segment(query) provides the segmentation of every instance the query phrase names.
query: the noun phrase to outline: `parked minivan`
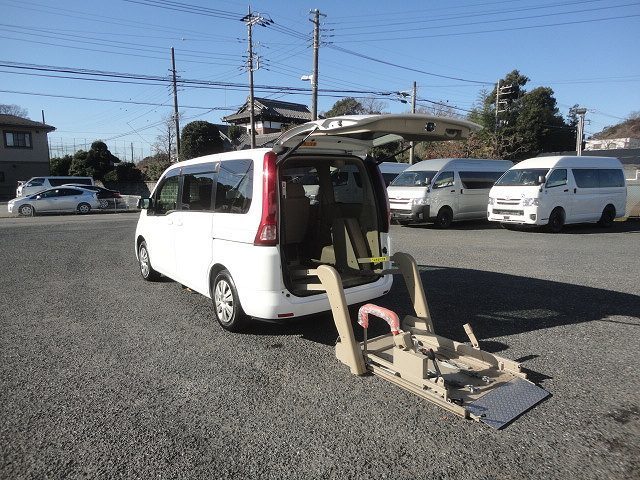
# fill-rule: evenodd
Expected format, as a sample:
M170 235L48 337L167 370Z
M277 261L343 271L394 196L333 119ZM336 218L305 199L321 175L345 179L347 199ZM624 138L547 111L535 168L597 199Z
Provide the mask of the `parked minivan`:
M348 304L364 302L388 293L393 277L379 273L388 265L390 253L388 207L384 182L377 164L365 155L373 146L400 140L435 140L462 139L480 127L467 121L412 114L400 115L346 116L310 122L287 131L278 139L273 149L263 148L210 155L178 163L168 168L159 180L150 198L141 199L139 205L142 209L135 234L135 249L142 277L151 280L163 274L212 299L216 318L223 328L234 331L239 329L248 317L263 319L286 319L330 310L327 294L318 287L319 279L307 271L329 263L339 272ZM344 172L357 173L358 183L354 190L343 190L334 180Z
M514 164L506 160L494 160L446 158L420 161L405 170L387 187L392 219L401 224L421 222L434 222L439 228L448 228L454 220L484 219L486 215L486 205L490 190L496 180Z
M514 225L546 225L551 232L560 232L565 224L588 222L597 222L603 226L610 226L615 219L625 215L627 189L622 165L617 158L582 156L552 156L531 158L516 164L499 179L491 191L487 209L487 216L490 221L499 222L505 226Z
M94 179L91 177L69 176L45 176L41 177L33 177L25 182L18 182L18 186L16 192L16 197L27 196L45 190L61 186L66 184L89 185L94 185Z

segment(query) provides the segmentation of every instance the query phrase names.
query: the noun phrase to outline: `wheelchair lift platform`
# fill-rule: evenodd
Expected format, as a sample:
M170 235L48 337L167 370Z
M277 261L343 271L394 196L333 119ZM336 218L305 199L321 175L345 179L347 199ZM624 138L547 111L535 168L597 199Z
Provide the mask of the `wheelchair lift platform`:
M405 317L401 322L393 311L370 304L364 305L359 311L358 322L364 329L364 342L356 341L339 273L331 265L321 265L316 269L306 271L310 275L317 275L322 284L311 288L326 290L330 301L334 320L339 336L336 346L336 357L356 375L372 373L449 411L466 418L482 422L496 429L502 428L547 397L549 393L528 380L519 363L481 350L471 326L467 323L464 327L471 344L462 343L437 335L434 331L424 291L415 260L409 254L397 253L390 258L396 268L374 272L380 274L402 273L410 295L416 315ZM381 318L389 324L391 333L367 339L369 315ZM381 259L358 259L360 263L372 263Z

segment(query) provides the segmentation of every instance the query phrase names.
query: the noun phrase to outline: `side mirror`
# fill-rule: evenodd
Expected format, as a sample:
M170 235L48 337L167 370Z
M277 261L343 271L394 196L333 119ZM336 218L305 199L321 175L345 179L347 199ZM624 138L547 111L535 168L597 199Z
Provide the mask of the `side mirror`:
M538 177L538 183L540 184L544 184L546 181L546 176L542 175Z
M137 203L137 208L140 209L149 209L151 208L153 203L151 198L140 198Z

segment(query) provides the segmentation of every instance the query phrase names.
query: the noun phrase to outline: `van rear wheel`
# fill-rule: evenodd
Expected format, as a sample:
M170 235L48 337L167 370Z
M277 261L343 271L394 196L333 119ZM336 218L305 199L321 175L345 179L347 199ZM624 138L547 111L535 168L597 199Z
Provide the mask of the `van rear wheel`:
M435 220L435 224L438 228L445 229L450 227L452 223L453 219L453 213L449 207L442 207L439 211L437 215Z
M612 226L614 222L616 215L616 211L614 205L608 204L604 209L602 213L601 217L598 222L597 222L599 226L607 228Z
M240 303L238 293L232 278L227 270L223 270L216 275L212 288L212 295L214 307L214 314L219 324L226 330L234 332L240 331L246 325L246 316Z

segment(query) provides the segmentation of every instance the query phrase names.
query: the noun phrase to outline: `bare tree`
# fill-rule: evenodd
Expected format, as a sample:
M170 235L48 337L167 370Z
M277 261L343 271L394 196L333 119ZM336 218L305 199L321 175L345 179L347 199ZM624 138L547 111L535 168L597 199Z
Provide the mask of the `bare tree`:
M7 114L25 118L28 116L28 111L24 108L14 104L0 104L0 114Z
M374 97L368 97L360 99L360 103L362 107L363 112L366 114L380 114L384 113L387 108L386 102L379 100Z
M156 138L156 140L153 145L153 151L157 154L164 154L173 161L177 161L176 142L176 136L174 116L172 115L167 115L162 118L162 124L160 125L161 133Z

